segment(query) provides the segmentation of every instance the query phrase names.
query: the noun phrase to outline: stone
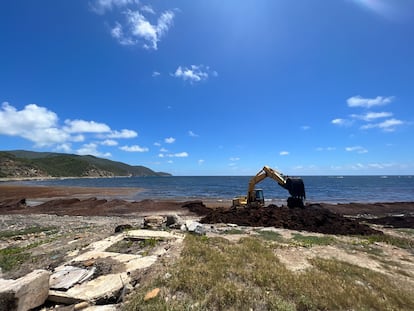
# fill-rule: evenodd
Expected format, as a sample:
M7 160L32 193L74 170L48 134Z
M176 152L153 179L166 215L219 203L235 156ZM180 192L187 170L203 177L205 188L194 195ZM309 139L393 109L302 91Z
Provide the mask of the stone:
M34 270L34 271L16 280L8 280L0 279L0 311L26 311L42 305L47 300L49 289L49 279L51 273L45 270Z
M156 288L152 290L148 292L147 292L144 298L144 301L147 301L156 297L157 297L160 291L160 288Z
M192 233L199 235L205 235L206 233L206 231L202 224L198 222L194 221L187 221L186 224L187 230Z
M133 228L132 225L128 224L123 224L116 226L116 227L114 231L115 233L119 233L124 231L131 230Z
M162 216L148 216L144 218L144 227L147 228L156 229L161 228L165 225L166 219Z
M69 266L64 266L63 268L58 270L59 271L54 272L50 278L50 285L49 283L51 289L62 289L66 290L78 283L81 283L92 277L95 271L95 268L90 269L90 270L77 267Z

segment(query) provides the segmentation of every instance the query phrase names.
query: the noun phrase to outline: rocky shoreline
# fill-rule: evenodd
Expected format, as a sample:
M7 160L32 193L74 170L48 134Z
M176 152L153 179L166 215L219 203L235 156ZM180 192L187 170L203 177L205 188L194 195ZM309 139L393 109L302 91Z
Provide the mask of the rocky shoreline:
M140 190L136 188L94 188L27 186L11 184L0 184L0 250L12 250L21 252L21 257L16 258L25 263L19 266L17 262L9 263L6 255L0 258L7 260L3 261L3 279L16 279L24 276L37 269L54 272L69 259L88 250L89 246L114 236L116 229L123 225L129 228L142 228L146 216L157 216L164 220L170 216L178 217L182 223L189 221L200 221L205 224L202 233L214 236L218 233L233 230L249 235L259 229L268 227L281 232L308 232L308 234L334 234L348 236L380 235L394 228L414 228L414 202L327 204L312 204L303 209L290 210L282 206L269 206L261 209L249 210L229 210L229 202L213 200L208 201L144 200L137 202L125 199ZM137 250L129 250L129 241L127 248L120 251L133 253ZM41 310L56 310L54 305ZM11 269L8 264L18 265ZM93 259L94 264L103 264ZM108 299L108 303L112 304L114 300ZM227 229L218 230L224 225Z

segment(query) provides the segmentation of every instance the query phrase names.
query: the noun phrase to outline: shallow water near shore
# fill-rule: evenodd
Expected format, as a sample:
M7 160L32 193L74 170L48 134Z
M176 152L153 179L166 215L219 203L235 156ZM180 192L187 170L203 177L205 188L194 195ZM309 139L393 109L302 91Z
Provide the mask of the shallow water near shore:
M250 176L172 176L164 177L96 178L58 179L31 181L20 181L21 184L52 186L101 187L117 187L140 188L144 190L131 194L129 199L133 200L154 199L204 199L229 200L238 195L245 195ZM414 202L414 176L303 176L308 202L348 203L353 202ZM267 179L257 185L257 188L263 188L267 202L278 203L283 203L290 194L271 179Z

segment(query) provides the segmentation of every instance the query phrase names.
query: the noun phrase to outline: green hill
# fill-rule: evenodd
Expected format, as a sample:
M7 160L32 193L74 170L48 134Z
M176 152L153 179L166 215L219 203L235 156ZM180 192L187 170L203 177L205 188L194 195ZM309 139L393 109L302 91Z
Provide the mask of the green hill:
M83 156L71 154L44 152L37 152L21 150L15 150L11 151L0 151L0 178L15 178L38 177L102 177L125 176L168 176L171 174L160 172L156 172L144 166L133 166L123 163L88 155Z

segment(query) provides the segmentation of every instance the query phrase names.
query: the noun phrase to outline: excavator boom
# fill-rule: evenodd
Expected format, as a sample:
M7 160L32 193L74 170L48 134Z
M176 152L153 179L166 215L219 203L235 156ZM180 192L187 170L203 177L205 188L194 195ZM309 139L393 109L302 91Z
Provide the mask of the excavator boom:
M304 205L303 201L304 201L306 197L304 184L302 179L300 178L285 177L284 175L277 171L265 165L262 170L253 177L252 178L249 183L247 197L241 198L237 198L233 200L233 206L242 205L252 206L263 205L264 203L264 199L263 194L261 190L256 190L255 187L256 185L266 178L271 178L277 182L281 187L285 188L289 192L290 196L287 202L289 207L303 207Z

